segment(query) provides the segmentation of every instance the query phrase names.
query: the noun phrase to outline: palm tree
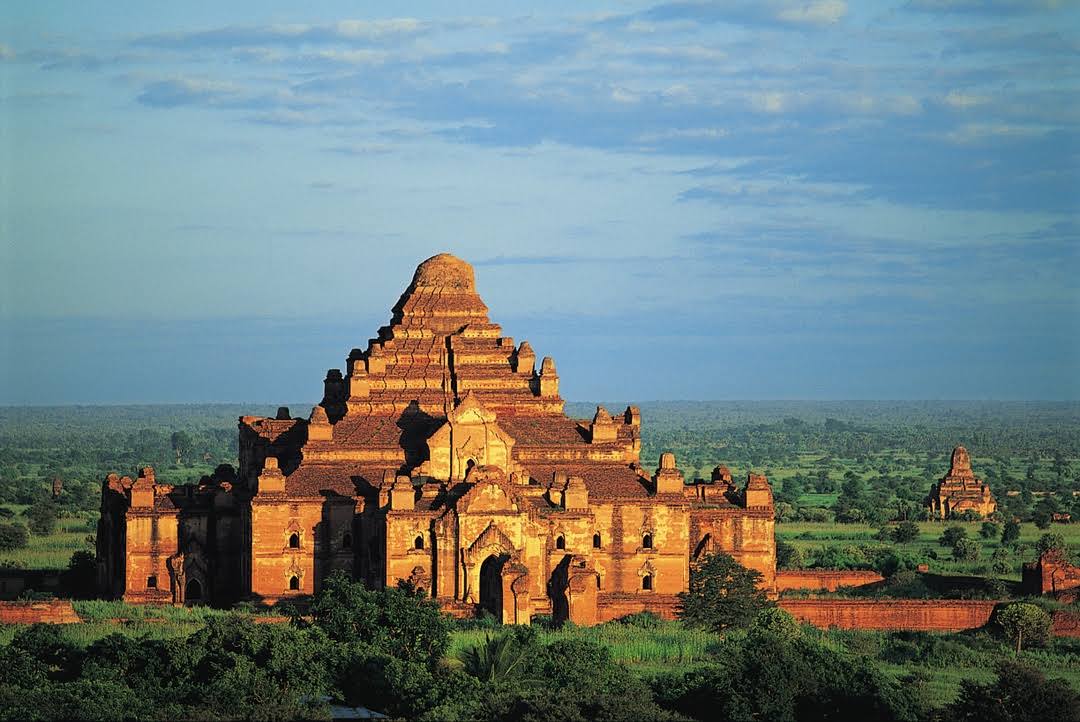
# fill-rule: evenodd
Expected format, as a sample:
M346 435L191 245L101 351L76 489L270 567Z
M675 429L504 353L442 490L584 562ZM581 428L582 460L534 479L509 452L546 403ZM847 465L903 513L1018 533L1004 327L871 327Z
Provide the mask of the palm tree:
M527 657L525 649L518 642L511 633L504 633L498 636L486 634L483 642L463 650L458 654L463 666L463 671L483 681L490 682L503 681L518 675Z

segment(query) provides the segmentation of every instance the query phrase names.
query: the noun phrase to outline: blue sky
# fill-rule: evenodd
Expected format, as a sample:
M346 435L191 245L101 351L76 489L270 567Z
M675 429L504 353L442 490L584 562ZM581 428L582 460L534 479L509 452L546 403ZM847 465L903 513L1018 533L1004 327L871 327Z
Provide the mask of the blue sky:
M506 333L555 358L569 399L1080 398L1080 216L1080 3L934 0L847 4L841 0L730 2L505 3L367 3L8 3L0 17L0 404L317 400L323 374L382 325L418 261L445 250L475 263L481 293Z

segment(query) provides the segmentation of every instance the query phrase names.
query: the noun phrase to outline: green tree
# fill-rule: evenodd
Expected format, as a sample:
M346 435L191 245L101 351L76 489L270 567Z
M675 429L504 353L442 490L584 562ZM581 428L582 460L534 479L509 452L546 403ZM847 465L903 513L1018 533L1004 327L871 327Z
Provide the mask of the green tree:
M959 538L953 546L952 551L952 555L956 561L974 562L980 560L981 544L976 540L965 538Z
M920 528L918 524L912 521L903 521L892 530L892 537L895 542L900 543L906 543L911 542L918 538L920 532Z
M181 463L182 457L190 451L193 445L193 441L191 435L182 430L171 433L170 444L175 456L177 466Z
M364 641L380 652L407 660L427 662L441 658L449 644L449 622L436 603L408 588L385 588L370 591L340 571L328 576L322 588L316 596L310 609L315 624L324 630L330 638L341 642Z
M30 531L37 536L45 536L50 534L55 530L57 523L57 514L55 506L51 501L44 500L40 500L29 507L24 513L27 518Z
M741 627L747 625L759 611L772 605L758 585L763 577L759 572L742 566L731 556L722 552L706 556L704 560L691 568L688 590L679 594L680 603L679 616L689 624L721 632L732 627Z
M941 546L948 547L954 546L958 540L967 537L967 530L962 527L953 525L946 528L940 536L938 541Z
M1007 605L995 614L995 622L1001 630L1006 638L1015 643L1016 654L1019 655L1024 644L1039 646L1049 640L1052 621L1050 615L1038 606L1030 603L1019 602Z
M1009 552L1005 547L999 547L994 552L991 558L992 571L996 574L1001 575L1008 574L1012 569L1012 565Z
M1014 519L1009 519L1004 525L1002 530L1001 541L1002 545L1009 545L1019 541L1021 529L1019 522Z
M711 662L687 672L657 678L653 686L661 705L697 720L807 722L825 720L863 720L870 722L918 719L914 701L899 684L890 681L873 667L807 638L786 639L775 635L750 633L742 643L732 640L719 646Z
M803 634L802 625L790 613L778 607L768 607L758 612L753 619L749 627L749 634L764 635L789 641L801 638Z
M988 521L981 525L979 534L984 539L991 540L999 537L1001 533L1001 528L998 524Z
M0 551L9 551L27 546L29 537L26 527L18 523L0 523Z
M1058 533L1047 533L1042 535L1036 543L1036 553L1040 556L1045 553L1052 550L1057 550L1066 551L1067 547L1064 536Z
M64 573L62 577L63 585L70 596L79 599L91 598L95 596L97 584L97 566L95 554L85 550L81 550L73 553L69 561L68 569Z
M778 568L785 569L801 569L805 563L805 559L800 549L793 545L778 539L776 543L777 563Z
M957 699L945 709L944 719L968 722L1080 722L1080 697L1064 679L1048 680L1038 669L1016 662L1004 662L997 668L997 680L986 685L968 680L963 681Z

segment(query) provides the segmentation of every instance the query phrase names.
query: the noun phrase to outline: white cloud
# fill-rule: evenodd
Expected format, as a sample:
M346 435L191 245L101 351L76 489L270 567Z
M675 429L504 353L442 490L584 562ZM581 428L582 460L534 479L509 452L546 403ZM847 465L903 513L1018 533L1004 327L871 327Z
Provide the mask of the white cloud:
M835 23L844 17L847 11L847 5L845 0L819 0L815 2L801 3L779 9L776 16L780 20L793 23L826 24Z
M751 93L749 98L752 106L758 110L769 113L781 113L791 107L791 99L788 93L774 91L769 92Z
M998 139L1011 137L1016 138L1030 137L1043 134L1047 129L1031 126L1026 126L1003 123L971 123L960 126L944 135L947 141L957 144L967 144L994 138Z
M649 143L661 140L695 139L699 140L718 139L730 136L728 129L716 127L704 127L700 128L670 129L661 132L641 134L638 138L639 142Z
M986 103L990 100L985 96L966 93L956 90L952 90L944 97L943 102L951 107L962 110L978 106Z
M389 36L408 35L415 34L427 28L428 24L413 18L397 18L381 20L342 20L333 25L339 35L346 38L358 38L377 39Z

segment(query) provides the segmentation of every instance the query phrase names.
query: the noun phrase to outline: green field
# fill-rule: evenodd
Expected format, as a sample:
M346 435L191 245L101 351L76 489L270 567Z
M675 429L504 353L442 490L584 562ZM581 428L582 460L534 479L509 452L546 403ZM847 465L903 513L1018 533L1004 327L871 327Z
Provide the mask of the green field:
M870 548L890 548L927 564L931 573L947 575L990 575L990 560L995 550L1001 547L1000 538L985 539L980 536L981 522L949 522L919 522L920 532L918 539L905 543L876 540L879 528L865 524L812 523L804 522L781 523L776 525L776 538L801 550L808 556L823 547L832 546ZM1019 552L1010 552L1011 572L999 577L1019 582L1022 563L1035 558L1034 546L1041 536L1049 532L1063 536L1070 549L1080 549L1080 524L1056 524L1045 530L1037 528L1034 524L1026 523L1021 525ZM950 548L939 545L938 540L946 527L957 526L966 529L968 538L976 540L981 545L980 560L976 562L958 561L953 559Z
M51 534L43 536L30 534L28 545L21 549L0 551L0 565L7 564L26 569L58 570L67 568L68 564L73 553L82 550L93 551L94 547L92 541L96 535L97 513L91 511L74 513L70 516L62 517L58 520L56 530ZM6 504L2 506L13 511L17 520L25 509L25 505Z

